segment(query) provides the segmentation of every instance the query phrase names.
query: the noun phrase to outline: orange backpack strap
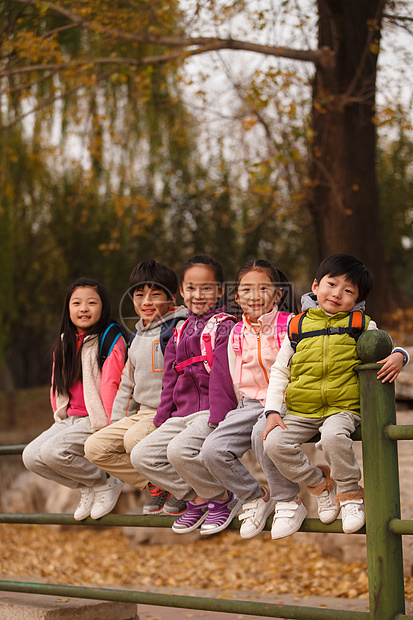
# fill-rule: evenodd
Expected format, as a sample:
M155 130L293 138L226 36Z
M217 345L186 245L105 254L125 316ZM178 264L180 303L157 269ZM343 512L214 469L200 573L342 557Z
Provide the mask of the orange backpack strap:
M353 311L350 313L349 324L349 334L357 341L365 329L366 322L364 313L360 311Z
M292 317L288 325L288 334L290 341L291 346L295 352L298 343L301 339L302 335L302 323L305 316L307 312L302 312Z
M360 311L352 311L349 315L349 323L348 327L328 327L324 329L305 332L303 335L302 330L302 322L306 313L306 311L293 317L289 324L288 333L291 345L295 352L298 342L302 339L323 335L348 334L355 339L356 342L365 329L365 315Z

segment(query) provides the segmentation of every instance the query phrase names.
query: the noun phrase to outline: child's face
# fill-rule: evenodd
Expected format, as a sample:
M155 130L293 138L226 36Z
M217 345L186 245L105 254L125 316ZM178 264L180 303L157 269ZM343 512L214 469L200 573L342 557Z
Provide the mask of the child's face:
M146 324L153 322L165 314L173 304L175 300L175 295L172 299L168 297L165 291L162 289L151 288L146 283L142 289L135 289L133 296L133 302L135 311L138 316L144 320Z
M99 321L102 310L102 301L99 295L95 289L88 286L78 287L73 291L69 301L69 316L79 335L85 333L95 325Z
M335 314L339 312L348 312L352 310L357 301L359 294L358 286L352 283L343 275L333 276L325 275L318 284L315 279L312 286L312 291L316 294L319 305L327 314Z
M252 270L242 276L235 296L235 300L252 322L256 322L260 316L269 312L273 309L274 304L279 301L282 295L282 289L276 289L274 284L266 273L262 271Z
M202 264L196 264L188 269L185 273L180 292L188 309L192 311L195 315L201 315L205 313L216 305L217 301L223 294L225 289L223 285L219 286L215 278L214 271L207 266Z

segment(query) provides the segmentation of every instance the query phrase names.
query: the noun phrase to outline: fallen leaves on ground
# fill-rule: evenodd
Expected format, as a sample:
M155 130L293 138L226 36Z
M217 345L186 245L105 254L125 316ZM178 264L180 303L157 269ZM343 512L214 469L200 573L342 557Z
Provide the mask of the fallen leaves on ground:
M103 587L121 586L135 589L157 587L207 589L227 591L252 591L262 594L353 598L368 598L367 566L361 562L345 564L333 558L322 556L318 545L304 542L299 535L274 542L265 534L243 542L237 532L225 532L218 536L187 543L168 545L142 545L131 550L128 539L119 529L87 530L72 530L43 526L0 524L0 574L6 579L39 579L48 583ZM405 591L407 600L413 599L413 578L405 579Z
M289 538L275 542L264 535L243 542L237 532L224 532L219 536L194 542L169 545L142 545L131 550L127 537L119 530L62 530L43 526L1 524L0 529L0 573L9 579L27 577L41 579L51 583L105 587L121 586L137 588L150 586L223 590L250 590L263 594L308 596L313 595L352 598L368 598L367 567L361 563L344 564L333 558L323 557L317 545L305 543L299 538Z

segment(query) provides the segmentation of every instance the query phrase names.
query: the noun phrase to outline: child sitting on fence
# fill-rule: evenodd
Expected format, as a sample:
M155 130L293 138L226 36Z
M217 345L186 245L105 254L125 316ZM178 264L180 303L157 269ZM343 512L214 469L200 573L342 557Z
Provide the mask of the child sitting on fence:
M154 429L153 420L160 402L164 367L164 353L166 344L176 326L187 318L187 311L183 306L175 307L178 282L175 272L170 268L153 260L145 260L135 266L130 275L129 288L135 311L139 318L129 346L127 362L123 371L120 386L113 405L110 425L89 437L85 445L85 456L94 464L110 474L140 490L147 486L147 480L131 465L130 454L135 446ZM174 515L180 514L186 510L186 503L171 496L169 492L149 483L149 499L142 509L145 514L155 514L163 512Z
M240 268L235 279L235 299L243 311L243 320L235 326L228 343L229 366L240 398L237 408L230 411L214 432L209 435L202 446L200 458L208 471L223 487L232 491L243 503L243 511L239 518L243 521L240 530L241 538L250 538L262 531L269 515L273 512L276 501L284 500L301 502L297 496L299 485L285 478L263 452L262 445L257 448L256 455L270 488L261 487L240 459L251 447L251 433L256 424L261 424L271 368L286 335L287 325L296 309L292 286L282 273L265 260L251 260ZM184 478L183 462L178 453L172 462ZM191 479L191 471L189 467L186 478L197 490L196 481Z
M84 456L84 443L96 431L109 423L112 406L120 380L126 352L126 344L119 326L110 322L110 299L105 288L93 280L79 277L68 289L64 303L59 335L54 351L51 400L55 423L24 448L22 457L25 466L34 473L73 489L80 489L80 502L74 514L76 521L87 517L98 518L112 510L122 489L122 483L89 462Z
M351 435L360 423L360 409L358 379L354 368L359 362L355 345L358 337L365 329L377 329L376 324L367 316L355 309L355 305L365 300L372 286L371 274L361 261L349 255L337 254L324 259L318 268L312 287L317 304L290 321L288 334L272 367L265 408L267 420L262 439L265 451L283 475L295 482L307 485L308 492L317 498L319 519L326 524L336 519L341 509L343 532L350 533L358 531L365 522L363 491L359 484L361 473L353 451ZM298 530L302 521L300 510L295 502L282 502L275 506L275 539L287 536ZM394 381L409 357L403 349L395 349L388 357L382 360L377 376L381 381ZM299 447L319 432L322 438L315 446L323 452L328 466L315 466ZM283 419L280 414L286 389L287 414Z
M180 291L189 310L189 319L176 333L167 346L165 356L165 370L161 403L153 422L158 428L135 447L131 454L131 463L145 477L171 492L177 497L187 501L188 509L173 525L173 530L178 533L192 531L205 522L206 529L200 533L214 533L231 521L240 505L238 500L211 477L205 478L205 469L197 457L205 439L237 403L228 366L227 346L229 334L236 319L225 313L225 308L218 305L225 291L222 267L216 260L206 254L193 257L186 262L180 274ZM203 482L197 493L178 473L171 462L174 454L180 454L186 462L185 469ZM212 499L206 502L204 497Z

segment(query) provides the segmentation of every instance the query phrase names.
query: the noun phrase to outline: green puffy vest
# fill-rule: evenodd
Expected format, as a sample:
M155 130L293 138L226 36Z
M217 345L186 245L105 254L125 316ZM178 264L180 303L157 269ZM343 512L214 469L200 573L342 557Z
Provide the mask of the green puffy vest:
M332 334L309 337L299 340L296 351L291 359L291 382L287 389L286 402L288 413L299 416L317 418L326 417L344 410L360 414L359 390L358 379L354 367L361 362L357 355L355 338L348 334ZM321 308L310 308L306 313L302 323L302 333L325 329L329 327L349 327L349 312L341 312L329 317ZM370 318L366 316L365 330L369 324Z

